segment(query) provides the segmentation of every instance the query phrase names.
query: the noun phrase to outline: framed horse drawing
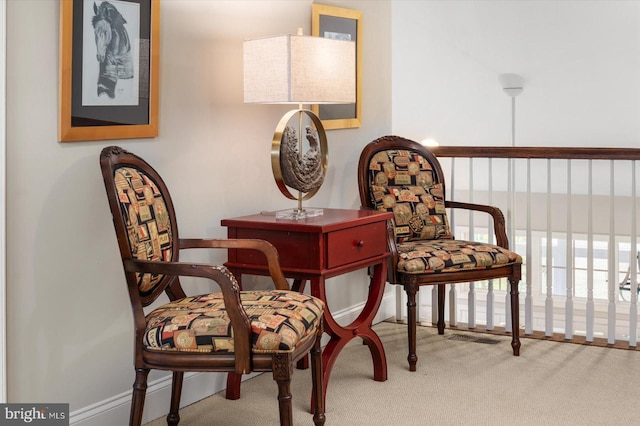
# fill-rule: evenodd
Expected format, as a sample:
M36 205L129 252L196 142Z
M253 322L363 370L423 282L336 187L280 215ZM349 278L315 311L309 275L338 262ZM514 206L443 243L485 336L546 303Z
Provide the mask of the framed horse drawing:
M158 136L159 0L60 0L60 75L59 98L59 141L66 142L113 139L154 137Z

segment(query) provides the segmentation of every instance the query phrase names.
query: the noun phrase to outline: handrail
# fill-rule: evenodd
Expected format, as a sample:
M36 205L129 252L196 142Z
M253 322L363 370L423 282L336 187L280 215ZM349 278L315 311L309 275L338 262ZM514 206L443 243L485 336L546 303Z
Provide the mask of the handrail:
M547 159L577 159L600 160L640 160L640 149L632 148L612 148L552 147L521 147L487 146L435 146L428 149L439 157L487 158L524 158Z

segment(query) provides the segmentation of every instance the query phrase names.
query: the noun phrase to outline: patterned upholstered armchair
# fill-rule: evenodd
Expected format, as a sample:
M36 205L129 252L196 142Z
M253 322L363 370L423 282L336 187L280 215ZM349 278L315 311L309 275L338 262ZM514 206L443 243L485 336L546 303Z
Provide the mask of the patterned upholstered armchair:
M99 159L124 268L134 318L135 340L134 364L135 372L130 421L131 425L141 425L149 369L173 371L172 394L167 424L176 425L180 421L178 412L184 371L224 372L242 374L254 371L271 371L277 384L281 425L293 425L290 385L293 364L311 352L314 423L321 426L325 420L323 401L323 389L320 340L322 333L323 304L319 299L291 291L280 269L276 250L269 242L258 240L179 239L172 200L165 184L155 170L142 159L118 147L104 148ZM179 251L189 248L243 248L261 251L267 258L269 270L276 289L261 291L240 291L236 280L224 266L179 262ZM220 288L220 292L187 297L179 281L180 275L212 279ZM146 314L143 309L155 301L164 291L170 301Z
M359 191L362 208L394 212L393 225L394 234L390 242L392 255L388 278L389 283L402 285L406 291L409 350L408 360L411 371L415 371L417 362L416 347L416 297L420 287L424 285L438 285L438 332L443 335L445 326L444 317L445 285L506 277L510 284L512 323L512 347L514 356L520 355L518 283L521 277L521 257L510 250L505 230L504 218L500 210L494 207L445 200L445 184L443 172L437 159L424 145L396 136L386 136L369 143L361 153L358 168ZM493 245L472 241L455 240L449 226L446 208L458 208L489 213L493 218L497 244Z

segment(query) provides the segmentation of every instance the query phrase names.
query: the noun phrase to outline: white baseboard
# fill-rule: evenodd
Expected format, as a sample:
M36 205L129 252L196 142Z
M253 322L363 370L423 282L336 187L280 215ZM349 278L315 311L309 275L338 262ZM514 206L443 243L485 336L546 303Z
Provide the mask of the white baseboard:
M75 411L70 413L70 425L87 426L108 426L128 424L131 396L131 390L120 394ZM181 407L187 406L221 391L226 388L226 374L220 373L185 373L181 399ZM171 389L171 374L149 383L144 408L143 423L166 416L168 411ZM374 323L380 322L395 315L395 297L394 292L386 292L375 319ZM340 322L349 322L355 320L364 306L364 302L334 313L334 318ZM247 379L259 373L242 377ZM134 377L132 372L132 382Z

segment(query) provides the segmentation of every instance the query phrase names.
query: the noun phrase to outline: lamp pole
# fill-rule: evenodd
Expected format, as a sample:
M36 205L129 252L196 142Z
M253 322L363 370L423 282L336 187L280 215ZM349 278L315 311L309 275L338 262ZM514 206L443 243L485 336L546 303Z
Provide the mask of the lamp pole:
M524 86L524 80L520 75L509 73L499 75L499 81L504 91L511 99L511 146L516 147L516 97L522 93ZM513 159L509 159L508 166L508 188L507 192L508 198L507 223L509 237L511 244L515 245L515 173Z

